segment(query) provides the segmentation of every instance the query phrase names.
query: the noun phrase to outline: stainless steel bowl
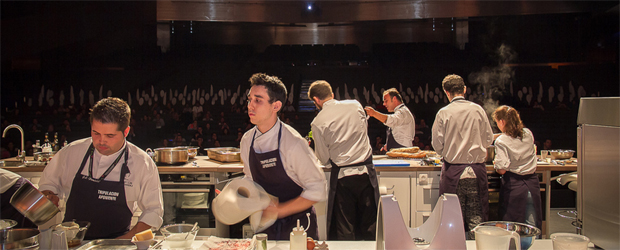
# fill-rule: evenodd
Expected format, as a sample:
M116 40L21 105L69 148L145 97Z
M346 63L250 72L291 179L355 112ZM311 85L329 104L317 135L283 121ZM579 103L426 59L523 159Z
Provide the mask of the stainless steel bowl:
M189 159L193 159L197 154L199 147L189 146L184 146L180 147L174 147L177 148L183 149L188 151L188 155Z
M25 182L13 195L10 200L10 204L23 215L37 225L42 225L51 219L60 211L57 207L29 182Z
M568 159L572 157L573 157L575 151L573 150L564 150L558 149L560 150L549 150L549 152L554 158L555 159Z
M171 164L185 163L188 161L189 157L188 149L184 147L172 147L174 148L167 147L162 148L157 148L153 150L152 158L156 163ZM147 149L146 152L149 153L150 149Z
M7 233L7 238L3 241L1 241L1 249L28 249L37 248L39 245L39 237L40 231L37 229L27 229L10 229Z
M536 227L527 224L515 222L503 221L490 221L488 222L484 222L479 224L478 226L494 226L502 228L509 231L513 231L518 233L520 237L521 250L528 250L531 246L533 244L534 240L537 236L541 234L541 230Z
M0 229L0 241L2 241L6 240L8 231L12 228L17 225L17 222L13 220L7 219L2 219L2 225Z

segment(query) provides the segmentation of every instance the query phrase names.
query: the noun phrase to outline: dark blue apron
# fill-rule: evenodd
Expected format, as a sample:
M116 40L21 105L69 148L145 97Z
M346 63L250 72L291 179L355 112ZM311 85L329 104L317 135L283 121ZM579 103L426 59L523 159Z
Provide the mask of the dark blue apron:
M392 129L388 127L387 129L386 144L386 150L389 151L393 148L404 148L405 146L400 144L397 142L396 141L392 133Z
M302 193L303 188L298 185L286 174L279 151L282 126L280 123L280 130L278 133L278 148L272 151L261 153L256 153L253 147L256 133L254 133L249 152L249 165L253 181L257 183L263 187L267 193L277 197L280 203L294 199ZM274 224L262 232L268 234L269 240L289 240L291 231L296 225L298 219L307 231L307 236L318 240L318 231L316 215L313 206L306 210L277 220ZM311 227L308 228L306 213L310 213Z
M379 191L376 171L373 164L372 155L363 162L344 166L337 166L330 158L330 163L332 166L330 173L330 186L328 200L327 220L326 227L328 237L330 237L331 224L333 219L334 206L338 180L338 176L341 168L365 165L367 169L369 181L374 189L374 202L375 210L378 205L378 201L380 197ZM373 223L364 223L369 228L360 228L357 230L364 231L376 231L376 216ZM358 221L363 221L365 218L358 218L357 217ZM336 223L345 223L347 222L333 221ZM369 206L373 206L370 203Z
M526 223L526 207L528 194L528 190L531 194L536 215L535 222L537 228L542 228L542 210L540 190L540 183L537 174L521 175L507 171L501 178L502 185L500 189L500 208L499 215L502 220L507 221Z
M127 205L124 183L125 176L130 173L129 169L127 165L128 159L128 150L126 145L124 150L100 178L96 179L92 177L92 173L94 148L91 144L73 181L71 190L67 202L65 217L64 221L89 221L91 224L86 233L85 239L89 240L96 239L104 239L115 238L123 235L128 232L133 214ZM120 177L118 182L114 181L105 180L105 178L116 166L124 154L124 162L122 165ZM90 157L90 161L89 176L81 174Z

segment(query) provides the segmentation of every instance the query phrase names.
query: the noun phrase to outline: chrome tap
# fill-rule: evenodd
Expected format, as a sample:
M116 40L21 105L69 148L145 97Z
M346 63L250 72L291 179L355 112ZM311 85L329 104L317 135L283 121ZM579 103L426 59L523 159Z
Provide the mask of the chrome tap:
M8 130L12 128L16 128L20 131L21 135L21 149L19 152L17 157L16 157L20 162L24 162L25 160L24 140L24 132L22 128L19 125L15 124L11 124L5 128L3 132L2 137L5 138L6 133Z

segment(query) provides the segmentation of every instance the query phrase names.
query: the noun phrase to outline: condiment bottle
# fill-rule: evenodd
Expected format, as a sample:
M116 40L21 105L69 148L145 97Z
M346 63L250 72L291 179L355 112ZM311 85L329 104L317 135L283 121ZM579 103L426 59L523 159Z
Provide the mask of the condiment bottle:
M300 222L298 218L297 223L297 227L293 229L291 233L290 234L290 250L306 250L307 248L307 235L303 227L304 226L300 226Z

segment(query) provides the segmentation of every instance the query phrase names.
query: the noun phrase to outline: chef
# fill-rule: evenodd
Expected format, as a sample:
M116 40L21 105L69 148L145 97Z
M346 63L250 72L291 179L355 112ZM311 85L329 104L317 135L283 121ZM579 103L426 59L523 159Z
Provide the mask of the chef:
M537 165L537 160L533 134L530 130L524 127L519 114L514 108L507 106L501 106L493 112L492 116L498 127L502 132L495 141L495 152L494 167L498 173L502 175L502 183L500 191L500 207L499 216L504 221L511 221L525 223L541 228L542 226L542 211L540 191L540 185L538 177L535 173Z
M413 116L409 109L403 104L401 95L399 93L395 88L391 88L383 92L383 104L389 112L395 112L392 114L384 114L377 111L373 108L368 106L365 109L368 115L373 117L385 124L388 127L387 132L386 143L382 150L383 151L388 151L393 148L412 147L415 133L415 121Z
M43 193L58 206L59 198L66 199L66 209L64 221L89 221L91 225L86 234L86 239L116 238L129 239L137 233L150 228L159 228L162 223L163 208L162 201L162 192L157 167L151 158L142 150L124 139L129 131L130 109L126 102L118 98L108 97L97 102L90 112L91 137L75 141L66 146L55 155L44 170L39 186ZM138 207L142 212L137 224L130 229L131 218Z
M451 103L438 111L432 127L432 146L437 153L443 157L443 163L440 180L439 195L446 193L453 193L458 195L461 206L467 238L472 240L474 234L470 231L480 223L488 220L488 182L485 164L486 154L486 149L493 141L493 133L487 115L481 106L469 101L465 100L466 87L462 78L457 75L447 75L442 82L443 89Z
M331 168L330 185L328 202L327 223L328 236L330 240L375 240L376 232L377 205L379 196L377 177L372 160L372 148L368 139L366 115L363 108L357 100L349 100L341 101L335 100L330 84L325 81L316 81L309 86L308 97L313 101L320 111L311 124L313 138L315 142L315 152L321 164L326 167Z
M38 226L28 219L23 216L20 212L13 207L10 203L11 198L20 187L26 184L28 184L28 180L17 174L7 170L0 168L0 197L1 201L0 206L0 219L9 219L13 220L17 222L17 225L13 228L37 228Z
M307 236L318 240L318 230L316 216L313 204L327 199L327 187L324 173L321 169L316 156L308 146L308 142L294 129L277 118L287 95L286 88L279 78L261 73L257 73L250 78L251 88L248 95L248 113L251 123L257 125L246 132L241 141L240 146L245 176L262 186L268 193L278 198L278 202L273 203L263 211L263 218L278 218L273 225L263 231L268 234L269 240L289 240L289 235L299 219L301 224L307 231ZM307 213L311 224L308 225Z

